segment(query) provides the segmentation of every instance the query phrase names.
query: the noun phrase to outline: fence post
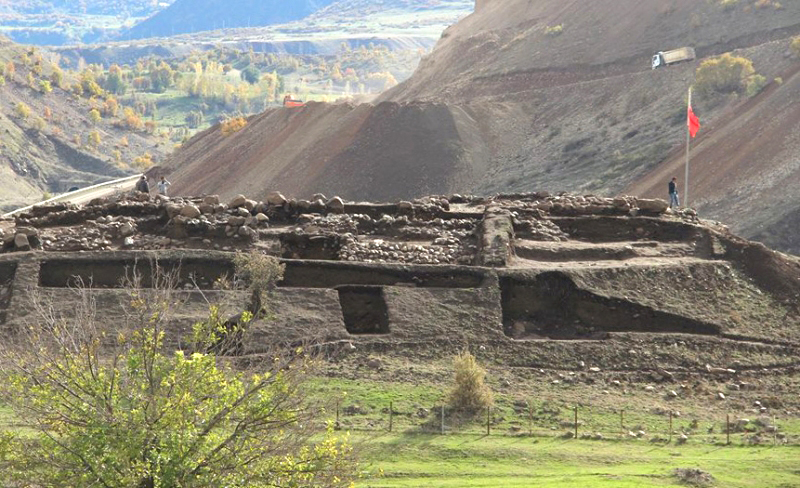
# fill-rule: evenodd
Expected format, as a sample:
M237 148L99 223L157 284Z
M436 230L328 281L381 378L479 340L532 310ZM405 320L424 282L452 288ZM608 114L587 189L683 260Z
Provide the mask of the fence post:
M389 410L389 432L392 432L393 422L393 403L394 402L390 401Z
M669 413L669 443L673 442L672 441L673 429L673 413L671 410Z
M777 416L773 415L773 445L776 446L777 444L777 428L776 417Z
M533 417L532 410L532 406L529 402L528 415L529 413L529 435L532 436L532 423Z
M574 410L574 431L575 429L574 435L574 437L577 441L578 437L578 407L579 406L575 405Z
M728 412L726 415L726 445L730 445L730 415Z
M441 407L441 434L444 435L445 431L445 424L444 422L445 408L443 404Z
M490 421L491 407L487 407L487 421L486 425L487 429L487 436L491 435L490 434Z

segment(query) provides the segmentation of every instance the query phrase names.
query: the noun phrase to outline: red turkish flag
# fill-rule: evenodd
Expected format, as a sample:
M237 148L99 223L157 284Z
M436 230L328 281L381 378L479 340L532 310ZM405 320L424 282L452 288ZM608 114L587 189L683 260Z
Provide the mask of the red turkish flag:
M701 127L699 119L695 114L690 103L688 106L688 118L687 123L690 134L693 139Z

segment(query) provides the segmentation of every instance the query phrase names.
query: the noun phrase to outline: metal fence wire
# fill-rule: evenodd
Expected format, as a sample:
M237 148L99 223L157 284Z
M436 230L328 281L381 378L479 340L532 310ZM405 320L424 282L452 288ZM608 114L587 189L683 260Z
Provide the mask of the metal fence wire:
M390 401L385 404L374 404L338 400L335 406L334 426L341 430L385 432L502 436L559 437L565 439L602 440L680 444L687 443L707 443L719 445L800 445L800 419L789 416L781 418L776 414L760 413L749 416L729 413L713 416L707 415L702 419L673 410L656 407L650 410L632 409L627 410L587 405L560 406L525 404L485 408L480 411L466 412L441 404L425 407L413 402Z

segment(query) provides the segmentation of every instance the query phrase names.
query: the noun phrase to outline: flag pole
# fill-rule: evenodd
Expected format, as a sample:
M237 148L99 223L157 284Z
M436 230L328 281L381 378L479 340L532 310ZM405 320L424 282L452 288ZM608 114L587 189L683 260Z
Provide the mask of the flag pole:
M690 166L690 149L691 133L691 129L688 122L688 115L687 118L687 134L686 157L685 173L684 186L684 207L689 208L689 188ZM690 85L688 92L688 107L691 107L692 95L692 88ZM688 108L687 111L688 114Z

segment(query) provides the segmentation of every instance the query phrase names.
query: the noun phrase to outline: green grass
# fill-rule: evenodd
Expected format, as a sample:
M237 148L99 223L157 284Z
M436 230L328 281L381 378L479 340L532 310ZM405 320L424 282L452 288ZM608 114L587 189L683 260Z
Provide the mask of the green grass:
M311 397L324 401L330 408L321 413L325 420L334 418L337 404L342 431L349 431L361 464L362 479L357 483L358 488L384 487L649 487L682 486L674 474L675 468L698 468L714 476L717 487L800 487L800 447L796 433L800 431L800 420L790 416L778 421L781 432L790 433L790 445L772 445L772 436L765 434L760 446L748 446L745 440L753 434L734 434L730 446L721 445L725 439L718 411L705 412L702 404L693 405L695 411L674 419L674 431L691 431L688 444L666 443L668 416L652 414L646 395L631 397L614 395L618 405L626 409L625 430L641 428L648 432L644 439L634 439L621 435L618 412L608 407L579 406L580 432L603 432L605 440L575 440L559 437L572 429L562 424L573 419L567 390L540 391L531 401L535 419L528 425L527 410L519 407L519 393L497 392L491 435L485 436L485 416L454 428L454 421L446 416L446 435L434 433L441 425L436 407L442 405L448 396L449 376L441 371L441 365L413 363L414 381L385 381L379 371L359 370L359 379L317 377L308 384ZM0 405L0 429L7 426L21 434L26 429L14 424L11 412ZM392 432L388 432L390 401L394 410ZM700 425L692 430L689 425L696 417ZM417 415L420 408L429 410L424 418ZM358 412L346 412L347 407L358 406ZM708 434L707 429L713 423L716 432ZM531 426L534 436L526 435Z
M780 487L800 486L800 447L763 447L679 446L654 446L642 441L628 442L603 442L517 437L491 437L456 435L384 435L372 438L356 438L356 442L362 441L361 450L366 462L365 477L357 486L364 487L520 487L525 486L548 487L621 487L682 486L672 472L677 468L698 468L712 474L717 481L716 486L735 487Z

